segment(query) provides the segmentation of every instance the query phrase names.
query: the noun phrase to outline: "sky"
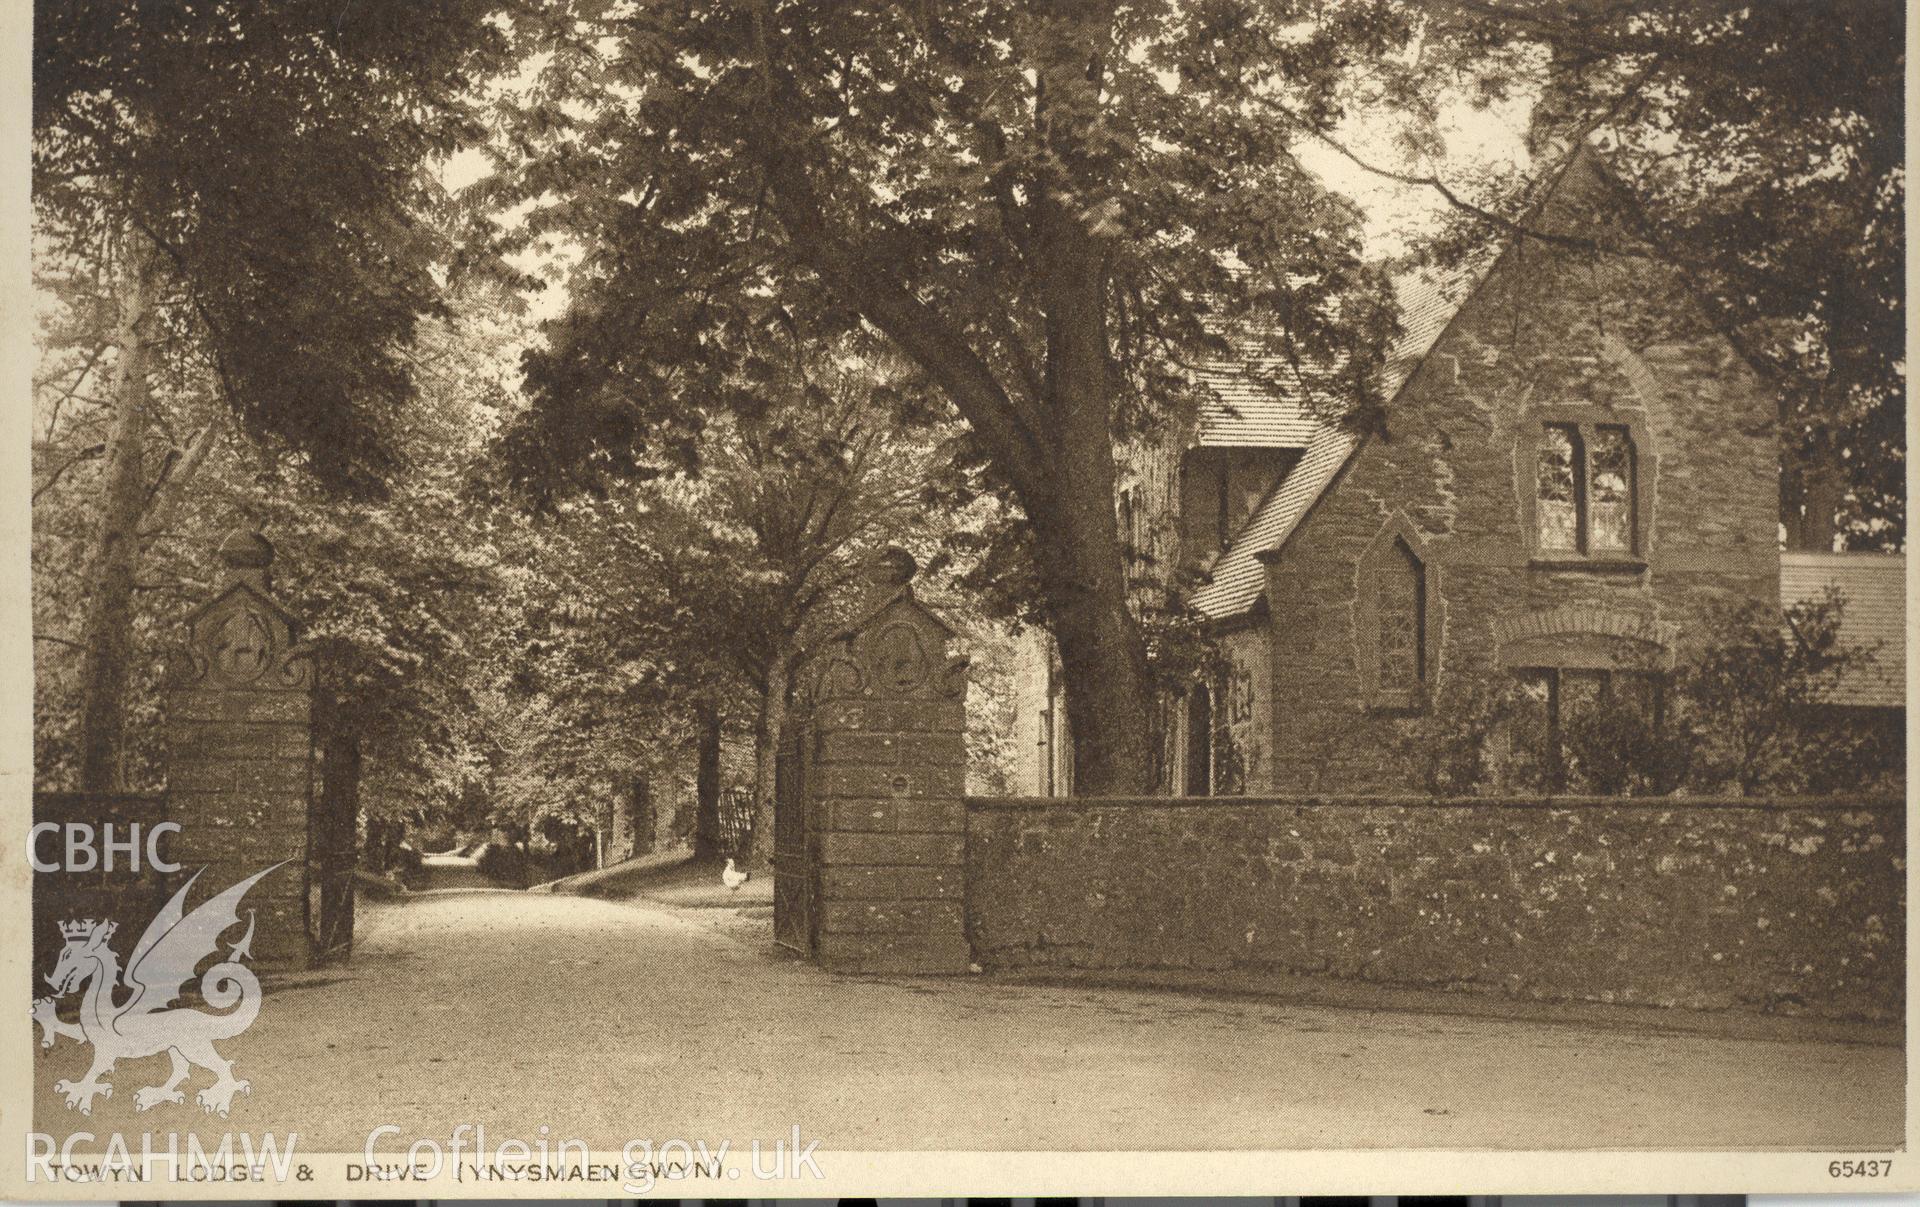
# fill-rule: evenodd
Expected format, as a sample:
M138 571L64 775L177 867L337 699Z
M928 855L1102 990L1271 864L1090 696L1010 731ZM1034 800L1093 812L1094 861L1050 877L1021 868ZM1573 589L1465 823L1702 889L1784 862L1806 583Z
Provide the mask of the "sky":
M1446 181L1463 166L1524 166L1528 160L1524 141L1532 108L1531 98L1519 97L1479 111L1463 101L1442 107L1438 125L1446 146L1445 164L1411 164L1397 158L1387 121L1373 115L1355 115L1342 124L1337 134L1344 145L1371 164L1408 174L1435 175ZM1390 258L1408 250L1408 236L1433 225L1448 206L1434 189L1391 181L1362 167L1323 142L1307 138L1296 147L1297 158L1331 188L1353 199L1367 216L1366 241L1371 254Z

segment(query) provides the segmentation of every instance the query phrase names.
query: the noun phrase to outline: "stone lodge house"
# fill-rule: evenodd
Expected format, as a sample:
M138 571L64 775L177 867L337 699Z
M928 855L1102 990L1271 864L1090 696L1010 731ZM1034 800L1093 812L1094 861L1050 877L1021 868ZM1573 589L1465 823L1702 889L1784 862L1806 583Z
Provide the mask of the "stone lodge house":
M1141 562L1205 571L1192 601L1222 640L1227 673L1193 685L1166 723L1165 788L1180 795L1408 791L1407 735L1491 688L1517 687L1523 713L1508 726L1510 755L1549 783L1560 765L1559 726L1603 697L1658 711L1658 671L1705 637L1718 607L1752 601L1778 608L1782 587L1775 399L1697 303L1685 272L1646 256L1594 253L1571 243L1630 224L1623 199L1589 149L1576 152L1527 221L1547 238L1519 237L1452 281L1410 276L1399 284L1404 332L1388 359L1385 431L1358 434L1317 418L1310 381L1279 366L1215 365L1204 374L1210 396L1191 429L1123 461L1120 522ZM1017 792L1048 795L1071 792L1058 671L1042 636L1033 636L1017 688Z

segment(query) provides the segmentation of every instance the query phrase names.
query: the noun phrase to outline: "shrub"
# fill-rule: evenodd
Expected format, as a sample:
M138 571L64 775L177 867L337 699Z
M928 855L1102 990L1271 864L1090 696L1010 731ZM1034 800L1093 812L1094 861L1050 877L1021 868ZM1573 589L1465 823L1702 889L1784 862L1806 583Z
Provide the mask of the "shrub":
M1569 785L1576 790L1599 795L1665 795L1676 791L1685 783L1694 758L1695 737L1685 725L1669 721L1658 725L1646 711L1617 700L1608 700L1568 720L1562 733L1568 761Z
M1767 792L1836 791L1867 786L1874 776L1861 758L1884 741L1873 736L1871 723L1828 705L1835 684L1873 656L1872 651L1845 647L1838 641L1844 604L1831 589L1822 600L1797 604L1786 610L1785 623L1772 610L1754 605L1725 615L1712 629L1729 635L1699 652L1681 674L1678 694L1679 721L1698 736L1697 755L1690 785L1704 791Z
M1717 638L1697 651L1676 672L1662 673L1653 665L1616 668L1660 681L1666 706L1657 709L1648 696L1605 693L1575 710L1563 706L1559 731L1566 790L1601 795L1663 795L1684 790L1703 793L1832 793L1867 790L1900 791L1904 786L1904 733L1896 718L1830 704L1835 686L1874 654L1839 642L1843 602L1831 591L1824 599L1778 611L1758 604L1723 611L1700 627ZM1508 740L1525 714L1519 687L1477 685L1451 696L1402 728L1398 751L1407 782L1436 795L1469 795L1491 790L1546 790L1549 769L1514 753Z
M479 847L475 860L477 870L488 878L504 884L521 885L525 883L527 871L527 861L525 853L516 845L498 842L487 842Z
M410 887L419 883L424 879L423 858L421 851L408 842L402 842L392 850L389 864L391 872L401 883Z
M1905 784L1905 735L1903 710L1886 710L1871 714L1853 710L1816 710L1802 721L1808 742L1798 762L1799 789L1814 795L1850 791L1879 791L1903 795Z
M1477 682L1463 695L1437 704L1403 730L1397 750L1409 782L1435 796L1471 795L1488 790L1502 780L1498 742L1515 710L1517 690L1510 685L1494 686Z

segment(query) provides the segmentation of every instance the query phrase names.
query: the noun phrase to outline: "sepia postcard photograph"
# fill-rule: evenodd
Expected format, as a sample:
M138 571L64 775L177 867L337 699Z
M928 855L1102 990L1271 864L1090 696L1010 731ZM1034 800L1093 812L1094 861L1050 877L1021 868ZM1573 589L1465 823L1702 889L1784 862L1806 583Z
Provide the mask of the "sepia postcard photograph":
M777 1196L1299 1194L1647 1195L1916 1190L1907 1089L1907 7L1892 0L37 0L6 15L7 457L5 835L0 1181L14 1199Z

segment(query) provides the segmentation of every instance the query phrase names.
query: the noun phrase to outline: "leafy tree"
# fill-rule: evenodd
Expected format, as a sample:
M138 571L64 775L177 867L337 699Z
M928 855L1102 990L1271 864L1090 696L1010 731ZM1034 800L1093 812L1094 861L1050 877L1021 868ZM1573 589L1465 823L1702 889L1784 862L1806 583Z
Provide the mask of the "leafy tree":
M1827 505L1804 506L1822 450L1848 464L1855 540L1898 540L1899 380L1899 16L1870 0L1832 0L1813 18L1789 5L1453 0L1447 4L1232 2L1119 6L1087 0L1034 11L985 4L924 6L774 2L625 9L579 0L558 21L546 72L517 102L525 115L502 156L498 200L536 202L525 235L573 239L585 252L573 307L531 377L542 405L529 429L554 458L689 440L691 411L723 393L731 336L778 312L859 320L909 357L966 421L989 479L1025 512L1024 561L1006 577L1029 585L1061 648L1082 791L1147 789L1150 679L1138 625L1128 611L1111 494L1115 438L1181 415L1191 401L1184 366L1224 351L1223 332L1251 332L1256 351L1338 365L1350 423L1376 420L1375 369L1394 322L1377 273L1360 254L1356 213L1300 165L1302 145L1337 141L1348 112L1387 122L1429 166L1443 156L1435 118L1448 97L1538 94L1538 142L1609 130L1614 168L1645 206L1654 247L1692 268L1725 327L1781 387L1791 452L1788 507L1819 526ZM1437 167L1388 174L1441 188L1463 217L1445 252L1514 232L1548 154L1527 174L1450 188Z
M697 600L675 601L661 592L657 555L633 524L634 514L607 501L570 503L550 514L527 516L508 498L495 502L512 516L516 535L505 553L509 566L485 630L475 630L474 711L484 750L483 816L521 839L608 825L615 802L634 788L637 778L657 776L691 743L688 697L705 686L698 669L683 662L672 640L676 607L691 612Z
M393 440L405 470L391 475L385 498L356 497L328 489L284 445L257 442L217 422L225 409L204 365L185 357L167 362L182 372L155 374L150 422L176 447L205 447L189 476L177 454L158 504L147 506L139 534L145 547L133 596L127 783L156 787L163 772L157 748L165 704L167 654L179 648L186 612L207 598L220 573L213 551L236 523L267 532L276 545L275 588L282 601L305 622L317 659L321 803L329 816L365 815L376 849L389 846L400 826L461 808L484 783L484 745L472 705L476 637L500 622L500 584L523 554L519 513L478 498L472 489L510 385L511 349L523 336L512 307L490 290L455 298L450 317L422 322L406 355L421 384L418 400L395 424ZM34 509L35 636L43 644L36 677L36 767L38 783L65 786L78 781L79 741L72 721L80 688L78 645L68 627L89 584L74 550L89 540L102 459L84 455L111 419L84 388L67 397L65 367L75 362L66 320L93 296L68 285L49 308L41 405L44 464ZM218 438L185 440L213 424Z
M1458 219L1443 242L1453 251L1483 245L1490 234L1514 232L1558 140L1600 139L1609 171L1637 205L1633 249L1563 233L1558 239L1602 253L1657 254L1689 269L1700 296L1736 345L1779 394L1783 446L1782 513L1795 544L1812 549L1900 547L1905 523L1904 8L1878 0L1753 4L1727 0L1448 0L1427 7L1419 54L1389 91L1396 97L1444 95L1447 82L1466 77L1483 103L1535 93L1531 165L1516 172L1475 172L1448 162L1437 134L1416 124L1406 142L1416 166L1403 170L1362 163L1394 178L1440 190Z
M1750 608L1726 617L1713 630L1725 635L1692 659L1680 678L1680 724L1696 743L1694 783L1708 790L1732 788L1745 796L1768 790L1789 792L1863 786L1888 769L1864 760L1871 734L1861 726L1835 721L1828 703L1841 679L1872 660L1875 652L1840 642L1843 601L1831 589L1823 599L1789 606L1784 626L1770 609ZM1893 765L1904 763L1903 754L1893 751ZM1844 775L1832 774L1835 767L1850 768Z
M118 722L144 733L153 715L158 667L129 660L136 649L155 649L173 634L154 628L179 612L183 596L168 598L175 586L150 574L145 582L127 580L117 623L90 631L103 639L89 643L86 621L96 600L89 587L99 581L104 559L120 574L130 543L102 558L101 499L110 491L139 490L135 498L120 500L140 519L142 544L160 541L183 494L190 491L222 431L204 402L210 388L203 366L184 356L155 365L140 403L150 424L165 442L165 455L147 458L141 478L130 478L107 454L117 441L124 451L127 433L112 398L117 274L113 265L43 247L35 262L40 360L34 376L33 578L36 656L36 764L45 783L72 787L81 780L82 684L99 682L102 658L109 654L128 700ZM105 767L121 784L146 784L157 770L152 742L118 742Z
M1029 521L1027 572L1065 664L1080 791L1151 790L1150 688L1144 640L1130 612L1113 499L1115 440L1192 406L1185 365L1225 350L1221 324L1245 322L1274 353L1334 362L1364 415L1392 316L1381 276L1362 259L1356 214L1290 154L1294 142L1335 122L1348 69L1399 47L1410 26L1392 4L1064 4L1035 9L981 3L943 6L804 2L623 7L582 0L566 7L540 78L518 97L490 200L533 203L525 238L565 237L583 249L568 313L529 373L539 403L522 442L556 471L593 448L616 460L689 441L702 409L737 398L740 334L783 316L880 332L950 403L971 430L971 455Z
M927 507L945 434L893 384L885 367L818 349L788 358L756 387L756 405L721 412L703 421L697 470L674 470L640 485L609 486L603 498L575 498L559 505L580 559L567 584L591 600L605 657L622 647L644 649L653 710L719 714L726 699L751 697L755 822L750 860L764 866L771 852L776 757L795 691L797 671L850 614L865 559L880 546L904 543L930 550L954 517ZM600 666L628 666L617 655Z
M518 517L476 495L475 484L487 465L489 435L509 400L510 350L521 336L512 306L490 289L455 301L455 314L422 323L407 357L420 382L417 400L396 422L392 440L404 468L390 475L384 497L341 496L316 479L298 461L245 444L246 458L208 484L219 491L201 504L207 513L243 516L271 537L280 549L279 589L288 606L304 619L315 654L320 807L323 815L416 821L454 808L481 784L484 746L473 717L476 641L501 619L500 584L524 555Z
M477 136L474 84L507 65L510 47L491 0L415 5L247 4L49 0L34 4L33 200L42 252L111 266L112 318L101 326L113 351L87 360L110 377L99 508L90 548L82 658L79 780L87 788L116 787L122 780L134 591L143 545L138 528L164 474L147 449L154 410L149 377L184 349L203 358L224 403L256 436L283 441L326 483L376 493L393 464L394 419L415 391L404 353L420 318L437 312L441 292L432 270L450 251L427 217L437 185L422 166Z
M859 364L837 368L797 390L797 397L755 421L737 417L708 430L699 490L678 502L704 521L703 543L738 577L735 591L714 597L731 605L708 609L704 636L761 701L755 722L755 822L750 857L757 866L768 863L772 848L776 759L794 693L796 672L845 621L857 600L863 565L880 546L936 542L944 516L924 506L935 472L936 434L900 423L884 404L889 392L863 379L876 370Z

